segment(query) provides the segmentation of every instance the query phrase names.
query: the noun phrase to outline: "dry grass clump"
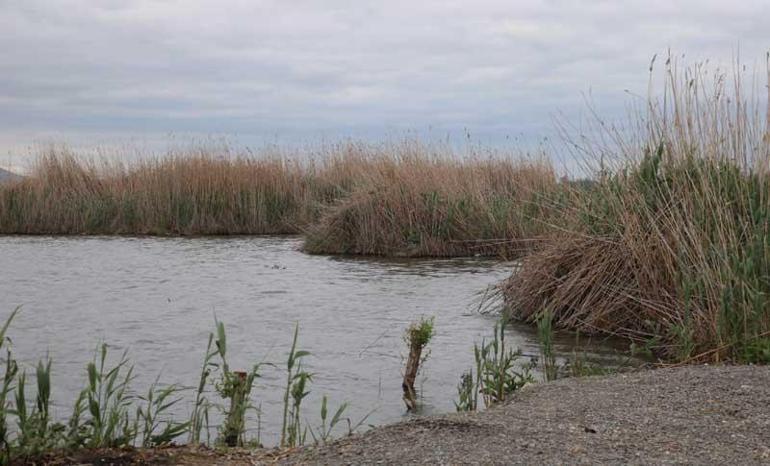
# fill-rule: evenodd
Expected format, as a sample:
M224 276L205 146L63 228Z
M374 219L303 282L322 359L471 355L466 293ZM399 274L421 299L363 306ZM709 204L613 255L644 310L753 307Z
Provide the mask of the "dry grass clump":
M595 184L574 196L561 210L560 232L544 242L500 288L513 315L532 322L549 310L558 326L586 331L618 334L648 345L662 355L683 361L732 359L746 361L770 361L770 189L768 170L770 143L766 116L741 95L740 83L729 93L722 75L709 82L700 68L679 77L674 66L668 68L664 101L651 101L634 137L611 132L624 165L601 171ZM592 154L608 154L607 147L592 147Z
M463 160L445 156L424 156L422 152L403 150L394 156L372 158L366 176L356 184L350 195L326 210L317 223L311 225L306 232L305 250L314 253L423 256L490 255L519 253L523 246L519 241L532 236L543 229L542 219L547 215L545 204L538 201L557 189L556 178L550 164L539 160L514 160L510 158L475 158Z

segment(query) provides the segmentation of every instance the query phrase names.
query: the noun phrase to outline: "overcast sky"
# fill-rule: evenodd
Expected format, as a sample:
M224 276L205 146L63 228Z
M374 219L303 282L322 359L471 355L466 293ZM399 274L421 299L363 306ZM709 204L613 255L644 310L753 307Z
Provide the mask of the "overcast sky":
M0 154L22 152L33 143L54 140L78 145L220 136L245 144L310 142L351 137L379 140L412 132L427 138L462 137L466 128L477 141L497 144L509 137L536 140L551 133L553 114L579 115L589 90L596 107L609 117L620 113L628 98L624 90L645 94L650 58L670 48L692 61L708 58L729 64L739 50L743 62L762 67L769 44L770 0L510 1L483 0L469 1L424 0L367 2L360 0L297 1L95 0L0 0Z

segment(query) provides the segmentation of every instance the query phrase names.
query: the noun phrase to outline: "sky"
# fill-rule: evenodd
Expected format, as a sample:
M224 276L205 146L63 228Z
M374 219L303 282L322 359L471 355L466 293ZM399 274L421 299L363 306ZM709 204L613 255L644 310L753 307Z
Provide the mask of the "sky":
M174 142L223 138L240 145L307 144L351 138L375 141L405 137L457 140L469 137L480 143L494 145L536 141L553 135L554 118L581 119L588 102L608 118L620 117L630 98L647 93L648 69L652 56L670 49L690 62L708 59L729 65L739 56L745 65L763 67L770 44L766 21L770 18L770 0L716 0L476 1L255 0L0 0L0 165L13 166L37 145L55 142L79 147L119 144L159 147Z

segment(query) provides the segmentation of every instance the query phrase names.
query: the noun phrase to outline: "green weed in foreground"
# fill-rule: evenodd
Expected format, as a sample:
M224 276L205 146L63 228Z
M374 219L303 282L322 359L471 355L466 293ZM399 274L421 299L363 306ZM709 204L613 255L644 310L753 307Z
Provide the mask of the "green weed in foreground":
M311 428L310 431L311 435L316 442L326 443L331 437L331 433L338 423L342 421L342 416L347 408L347 403L344 403L339 406L335 412L327 425L328 410L327 405L327 397L325 394L322 399L321 410L320 412L321 424L317 432Z
M231 371L227 359L227 348L225 328L223 322L217 321L216 326L217 333L216 346L221 362L220 368L222 377L215 387L218 393L229 405L223 409L225 419L220 429L220 441L225 445L230 447L241 446L245 444L244 436L246 428L246 415L248 411L257 409L250 403L250 395L254 384L254 380L259 377L259 371L261 364L257 363L249 372ZM260 439L258 438L254 441L259 444Z
M284 395L283 417L280 443L280 447L293 447L304 443L307 432L302 430L300 415L302 402L309 392L305 390L307 385L312 379L312 375L302 369L302 358L311 355L309 351L297 350L297 344L299 329L298 323L295 328L294 334L286 365L287 380Z
M248 373L230 370L225 328L223 322L216 321L216 332L210 333L198 385L190 389L184 389L176 385L161 385L157 379L142 395L134 395L134 369L125 352L117 359L110 357L107 344L99 344L93 361L87 364L85 388L77 395L70 418L64 422L53 419L50 408L53 388L51 360L42 361L35 367L35 384L30 388L27 375L15 358L7 332L18 312L18 308L8 318L0 330L0 350L5 350L4 370L0 392L0 465L17 460L33 460L51 452L65 452L85 448L153 447L167 445L186 435L190 444L211 443L209 431L212 412L221 420L217 437L213 443L224 446L260 446L259 429L256 438L246 438L250 413L254 413L259 421L259 411L252 399L252 393L260 374L260 368L271 364L257 363ZM309 431L316 443L328 441L342 422L346 421L350 435L364 423L368 415L356 423L343 416L348 404L342 403L329 420L326 395L323 399L320 427L316 430L300 422L302 400L308 395L311 377L302 367L301 360L311 353L297 349L299 326L295 330L287 365L288 377L284 410L286 416L282 431L282 446L298 446L304 444ZM194 393L191 415L181 422L174 421L175 409L182 405L186 390ZM34 397L27 397L33 387ZM215 392L221 400L212 399Z
M149 388L146 395L138 398L145 404L137 408L137 419L142 425L142 434L140 446L145 447L151 447L169 444L178 437L189 431L190 421L178 422L166 418L170 413L170 409L182 400L178 395L182 390L174 385L161 387L157 380Z
M534 382L531 372L532 366L530 362L519 364L521 357L521 351L506 348L505 341L505 319L501 319L499 323L495 325L493 339L489 342L483 339L481 345L474 344L475 372L471 369L462 375L458 390L459 400L455 402L457 411L476 411L479 407L479 394L485 407L489 407L497 403L504 401L527 384Z
M133 366L129 366L129 361L125 352L115 366L111 367L107 366L107 344L102 344L94 362L89 363L87 367L88 380L87 387L83 392L90 418L84 425L86 431L84 436L86 440L85 445L90 448L117 447L127 444L133 440L137 433L136 426L132 421L131 405L133 400L129 397L129 388L133 378Z
M213 346L214 334L209 334L206 350L198 385L195 390L195 398L190 419L188 426L189 433L188 444L197 445L202 442L202 434L204 430L208 433L209 415L210 402L206 396L205 391L209 378L212 372L217 366L213 360L218 354L218 348ZM207 438L207 444L210 439Z
M538 335L540 346L540 359L542 364L542 368L545 381L555 380L558 376L558 367L554 351L553 340L553 330L552 325L553 317L551 311L547 309L542 312L538 320L537 325Z
M475 367L462 373L457 387L458 399L454 402L457 412L475 411L483 407L489 407L510 398L512 394L520 390L526 385L536 382L532 373L538 366L538 362L535 358L526 362L520 361L522 354L519 350L507 349L505 343L505 326L507 322L504 316L495 327L492 341L483 340L480 345L474 344ZM550 312L543 312L538 325L538 334L540 346L540 362L544 383L563 377L580 377L610 374L631 366L631 355L624 361L618 363L617 367L605 367L589 362L584 351L580 352L580 336L577 332L572 357L566 357L563 363L559 365L555 354L553 329L550 323Z
M8 417L11 413L7 404L8 395L12 392L15 379L18 372L18 365L13 357L9 347L10 343L10 339L6 339L6 333L12 321L20 309L16 308L11 314L3 326L0 330L0 352L4 349L6 353L5 364L5 369L2 381L2 387L0 390L0 465L7 462L11 453L11 447L10 434L8 426Z

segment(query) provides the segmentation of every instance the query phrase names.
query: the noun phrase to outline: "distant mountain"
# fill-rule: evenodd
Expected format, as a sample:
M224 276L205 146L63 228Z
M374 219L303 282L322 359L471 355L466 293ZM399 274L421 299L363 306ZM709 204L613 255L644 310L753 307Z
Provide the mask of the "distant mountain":
M21 176L6 170L0 168L0 183L15 180L21 178Z

